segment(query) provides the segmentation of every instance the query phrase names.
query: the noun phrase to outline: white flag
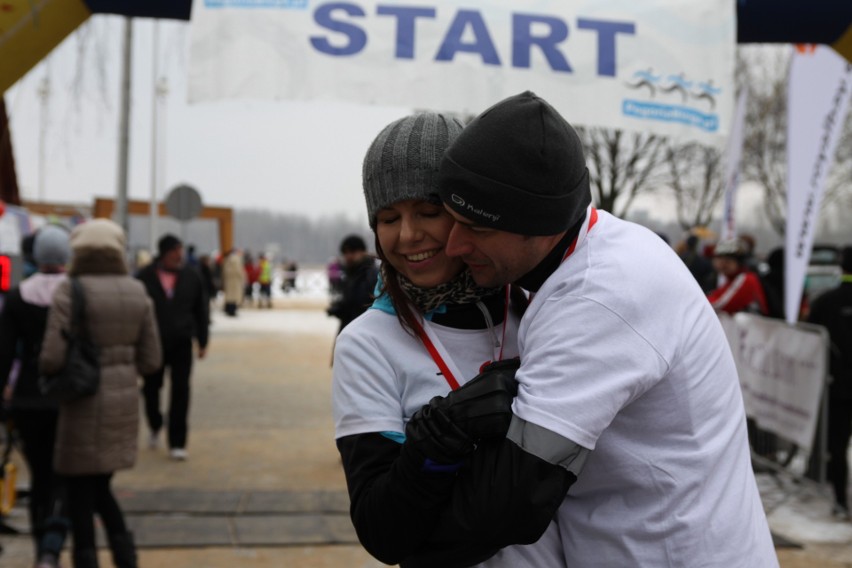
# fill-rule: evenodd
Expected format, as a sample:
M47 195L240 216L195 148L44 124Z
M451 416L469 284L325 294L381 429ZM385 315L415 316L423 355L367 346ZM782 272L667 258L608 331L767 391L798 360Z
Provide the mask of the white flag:
M796 51L791 63L788 91L788 137L787 154L788 168L787 213L785 243L785 315L788 322L793 323L798 319L799 307L822 200L827 175L834 159L835 150L846 115L852 89L852 65L828 46L818 46L812 50Z

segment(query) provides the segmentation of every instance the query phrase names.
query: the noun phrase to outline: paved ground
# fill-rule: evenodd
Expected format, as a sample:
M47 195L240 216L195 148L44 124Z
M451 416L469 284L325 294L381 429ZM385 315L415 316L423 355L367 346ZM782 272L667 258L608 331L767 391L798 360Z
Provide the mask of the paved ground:
M330 354L337 323L323 314L323 300L279 300L274 311L245 310L234 320L216 313L208 359L197 363L193 385L189 461L181 463L168 461L164 450L141 449L135 469L118 473L113 483L140 545L140 564L146 568L381 567L358 546L346 512L348 504L333 435L330 413ZM769 478L760 479L774 532L804 548L778 548L782 568L852 567L852 524L830 521L826 501L809 493L790 497L788 487L779 487ZM32 563L28 536L0 536L6 551L0 558L3 568L28 568ZM8 523L25 529L26 516L22 508L15 509ZM110 566L108 552L102 549L102 566Z

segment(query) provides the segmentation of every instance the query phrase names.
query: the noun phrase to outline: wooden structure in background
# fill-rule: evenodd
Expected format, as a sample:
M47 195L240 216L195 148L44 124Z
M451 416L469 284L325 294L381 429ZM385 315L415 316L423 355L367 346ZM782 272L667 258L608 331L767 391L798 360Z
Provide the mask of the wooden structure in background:
M20 204L32 214L46 216L54 216L71 218L80 217L87 218L91 217L91 209L89 205L85 204L60 203L42 202L23 200Z
M233 212L232 208L204 206L197 219L212 219L217 221L220 250L224 253L233 248ZM92 214L93 218L112 218L116 200L109 198L96 198ZM128 200L128 215L150 215L150 203L146 201ZM170 217L166 210L164 202L160 202L158 215L163 218Z

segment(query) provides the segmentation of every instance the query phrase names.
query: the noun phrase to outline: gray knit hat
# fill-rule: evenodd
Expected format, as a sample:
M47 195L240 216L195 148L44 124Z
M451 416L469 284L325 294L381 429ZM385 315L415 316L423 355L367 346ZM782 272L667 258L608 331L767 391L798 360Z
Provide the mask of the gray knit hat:
M33 256L37 265L42 266L46 265L61 266L66 265L70 257L69 232L57 225L47 225L39 229L35 237L33 248Z
M363 187L370 226L375 229L377 212L383 208L408 199L437 199L438 190L437 177L440 164L445 151L461 132L464 126L458 119L435 113L420 113L397 120L385 127L373 141L364 158L362 175Z

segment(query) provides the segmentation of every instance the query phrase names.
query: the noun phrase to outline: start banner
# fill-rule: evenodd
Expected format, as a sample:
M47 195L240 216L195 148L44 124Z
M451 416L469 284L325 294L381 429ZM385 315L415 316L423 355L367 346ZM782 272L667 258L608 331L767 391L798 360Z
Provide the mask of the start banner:
M190 102L235 98L331 100L476 114L501 99L529 89L553 104L570 122L582 125L648 131L711 142L727 134L733 113L735 40L735 3L728 0L579 0L571 2L548 0L470 2L461 0L426 0L416 3L402 0L195 0L191 19Z
M828 337L823 327L804 324L790 326L783 321L740 312L733 317L721 313L720 318L734 356L742 389L746 414L757 422L760 428L770 431L809 451L812 445L820 409L821 396L826 382L827 369Z

